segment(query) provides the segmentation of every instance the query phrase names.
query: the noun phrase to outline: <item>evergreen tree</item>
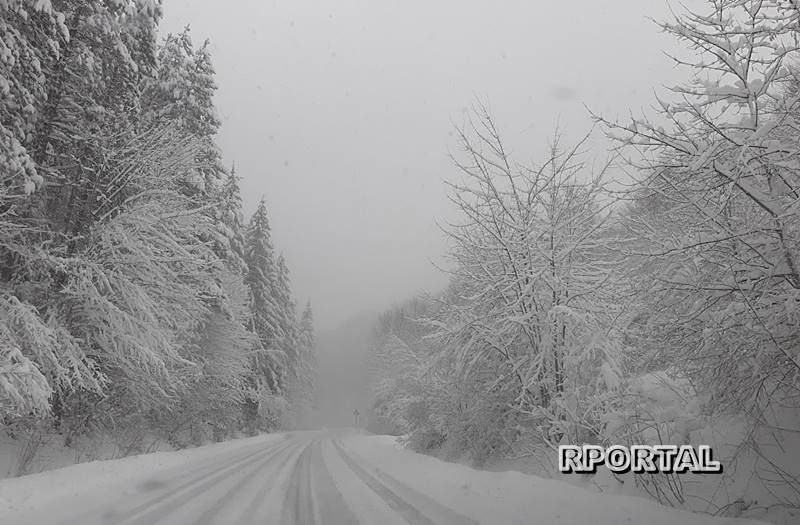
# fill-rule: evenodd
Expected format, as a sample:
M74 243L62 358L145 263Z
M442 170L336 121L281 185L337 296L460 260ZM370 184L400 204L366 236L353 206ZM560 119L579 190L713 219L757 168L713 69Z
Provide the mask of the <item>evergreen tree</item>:
M291 294L288 266L282 253L277 259L275 298L278 308L280 331L280 338L277 344L286 357L288 368L287 372L296 375L299 364L296 309Z
M298 334L298 342L299 354L301 357L301 361L305 366L306 370L315 371L317 362L316 357L314 327L314 320L311 302L307 302L300 319ZM313 381L313 373L309 380Z
M297 355L297 327L285 260L275 260L264 202L247 228L243 225L241 196L237 174L224 170L215 140L220 124L212 101L216 86L208 41L195 49L187 29L156 47L156 27L161 15L160 0L0 0L0 417L4 424L47 428L50 420L65 434L65 443L90 430L114 434L122 455L141 450L143 436L150 432L180 445L225 437L240 423L236 407L245 407L263 429L278 425L286 409L284 394L291 356Z
M245 254L248 270L246 281L250 289L252 314L251 329L258 337L261 349L256 359L255 366L257 388L264 386L272 393L280 393L284 382L287 364L285 355L279 348L280 341L285 335L282 330L281 311L277 298L277 268L271 240L271 231L265 201L262 197L248 225L245 240Z
M241 191L239 185L239 178L234 167L226 174L226 179L219 196L219 201L216 209L216 250L234 272L244 275L248 269L245 262L244 231Z
M310 301L302 313L297 329L296 347L297 351L297 359L291 375L287 380L287 386L289 402L295 419L295 426L305 428L311 425L316 403L316 384L317 362L315 348L313 317Z
M169 34L159 50L157 71L144 92L145 106L149 108L153 119L175 121L183 132L200 139L202 146L197 161L198 168L186 182L188 192L203 195L205 199L212 199L225 183L225 171L221 162L221 156L214 140L221 124L213 103L213 97L217 87L214 78L215 73L211 60L209 40L196 50L192 42L190 29L187 27L177 35Z
M53 395L45 405L55 404L57 409L67 392L81 390L97 394L107 379L99 368L95 354L83 347L61 305L76 260L63 260L85 249L99 215L98 204L103 202L117 174L102 168L109 164L108 154L129 140L137 109L138 85L153 67L155 26L161 13L157 2L137 0L112 3L88 0L58 2L0 1L0 33L2 40L0 66L0 198L0 286L3 290L2 331L23 358L33 360L47 379ZM5 351L0 360L10 358ZM44 389L27 390L42 393Z

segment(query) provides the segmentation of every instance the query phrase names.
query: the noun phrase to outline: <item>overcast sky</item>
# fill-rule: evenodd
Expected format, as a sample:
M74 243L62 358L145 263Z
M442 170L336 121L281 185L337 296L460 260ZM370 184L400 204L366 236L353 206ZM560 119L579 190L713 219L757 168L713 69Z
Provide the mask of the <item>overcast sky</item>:
M669 11L665 1L641 0L539 2L531 0L328 0L166 0L163 31L177 31L190 23L196 43L211 38L219 88L216 102L223 124L219 141L227 163L235 162L242 181L246 215L251 213L263 194L269 207L275 246L287 257L298 302L313 301L318 327L325 330L364 310L379 309L423 290L435 291L447 281L431 262L438 261L446 245L435 223L449 214L442 180L455 175L447 153L453 149L452 125L477 96L488 99L500 127L521 159L534 159L544 149L558 121L576 136L591 126L583 104L612 116L640 109L653 101L653 89L681 78L661 51L673 45L646 17L663 18Z

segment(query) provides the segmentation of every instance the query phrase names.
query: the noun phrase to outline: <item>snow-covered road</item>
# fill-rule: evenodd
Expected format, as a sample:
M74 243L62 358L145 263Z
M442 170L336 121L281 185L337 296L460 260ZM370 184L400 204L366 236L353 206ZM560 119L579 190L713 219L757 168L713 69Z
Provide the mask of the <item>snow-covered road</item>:
M160 453L114 461L90 463L21 478L0 481L0 524L142 524L366 524L370 525L508 523L575 524L593 523L718 524L734 522L665 508L640 498L597 494L563 483L515 473L481 472L402 450L385 437L328 431L269 435L173 453Z

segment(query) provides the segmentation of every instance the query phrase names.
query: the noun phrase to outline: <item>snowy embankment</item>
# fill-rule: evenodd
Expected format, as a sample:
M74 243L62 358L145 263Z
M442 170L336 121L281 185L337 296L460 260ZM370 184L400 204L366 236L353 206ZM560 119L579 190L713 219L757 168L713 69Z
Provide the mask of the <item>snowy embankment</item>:
M657 525L680 525L765 524L759 521L722 518L665 507L642 497L596 493L559 480L551 480L516 472L486 472L407 451L391 436L353 436L342 440L345 447L370 464L407 486L482 523L545 523L551 525L591 524L600 525L640 524Z
M286 439L286 434L270 434L178 451L150 453L113 460L93 461L21 477L0 480L0 523L5 523L2 516L47 507L50 502L64 501L87 494L99 493L105 488L111 489L128 483L133 479L145 476L151 473L198 462L214 457L240 453L250 448L255 449L273 441Z

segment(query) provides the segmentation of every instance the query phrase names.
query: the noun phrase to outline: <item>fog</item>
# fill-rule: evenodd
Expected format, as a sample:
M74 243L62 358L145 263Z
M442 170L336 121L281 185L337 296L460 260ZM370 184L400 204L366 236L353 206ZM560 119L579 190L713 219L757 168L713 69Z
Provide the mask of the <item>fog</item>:
M488 2L467 1L413 2L344 0L339 2L170 0L166 4L162 31L177 31L190 24L195 41L211 38L219 88L216 102L223 124L219 140L226 162L237 164L248 214L263 194L269 207L275 246L286 255L298 303L312 300L318 329L326 332L364 310L377 310L419 291L439 289L447 279L437 268L445 243L436 223L448 215L444 180L454 173L448 153L453 148L452 127L477 97L488 100L501 127L518 154L531 159L544 149L558 123L574 136L588 131L591 125L585 106L615 116L651 103L653 87L667 83L674 72L662 50L675 46L646 17L663 18L669 11L663 2L563 2L543 5L528 1Z
M424 291L437 292L447 281L442 254L447 246L438 224L448 218L449 208L444 180L452 176L453 127L477 99L488 102L515 154L530 161L545 150L557 126L573 139L591 130L587 108L613 116L652 103L652 87L670 82L672 63L661 51L676 48L647 18L664 18L669 12L665 3L626 0L612 3L561 2L542 5L524 0L498 3L472 1L412 2L343 0L334 4L304 0L219 2L210 0L172 1L166 3L163 31L178 31L190 24L195 41L211 40L218 80L216 104L223 123L219 139L225 160L235 163L242 180L245 213L251 213L262 194L268 203L276 248L287 256L297 302L312 301L319 342L322 425L352 424L352 411L365 398L365 352L369 323L364 321L395 302Z
M317 403L317 419L314 424L319 427L345 427L363 423L371 407L371 398L369 388L369 354L372 332L377 316L370 313L363 313L353 317L334 329L318 333L318 345L319 371L317 387L320 394ZM359 415L357 420L353 413L357 410Z

